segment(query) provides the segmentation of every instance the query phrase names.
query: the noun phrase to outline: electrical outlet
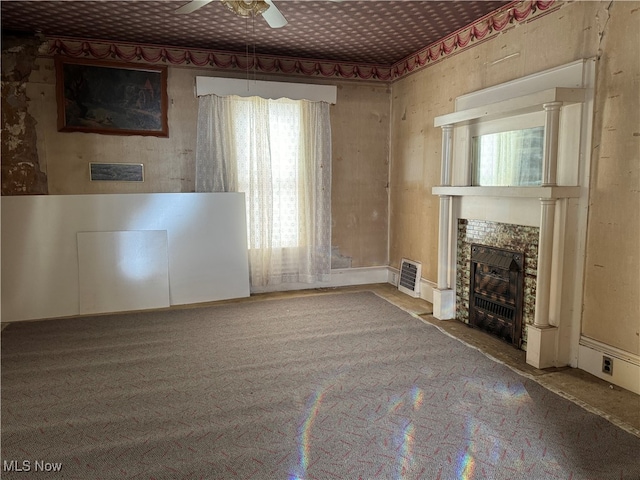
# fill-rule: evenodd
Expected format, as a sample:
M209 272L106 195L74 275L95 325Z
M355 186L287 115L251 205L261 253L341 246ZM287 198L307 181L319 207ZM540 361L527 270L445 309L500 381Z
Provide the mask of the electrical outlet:
M612 358L607 356L603 356L602 367L602 372L609 375L612 375L613 365L613 360Z

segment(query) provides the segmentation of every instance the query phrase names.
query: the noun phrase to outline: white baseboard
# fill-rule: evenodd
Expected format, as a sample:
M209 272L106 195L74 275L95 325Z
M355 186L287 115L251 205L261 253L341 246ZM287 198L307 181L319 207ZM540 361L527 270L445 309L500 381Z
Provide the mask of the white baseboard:
M633 354L605 344L601 342L582 336L580 340L578 352L578 368L579 368L603 380L631 391L640 395L640 356ZM602 372L603 355L613 359L612 374L610 375Z
M420 298L433 304L433 291L436 287L435 283L428 281L423 278L420 278L420 285L419 296ZM397 287L400 273L398 269L390 266L386 267L388 271L388 276L386 282L391 284Z
M305 290L306 289L325 288L382 283L387 283L389 278L387 266L377 266L375 267L363 267L355 268L335 269L331 270L330 280L327 282L305 283L289 283L257 288L251 287L251 293L262 293L280 291Z
M332 288L336 287L384 283L389 283L397 287L399 275L399 270L393 267L385 266L376 266L372 267L362 267L338 269L331 270L331 277L328 282L304 283L289 283L257 288L251 288L251 293L264 293L268 292L300 290L320 288ZM420 298L433 304L433 291L436 285L422 278L420 280Z
M251 293L262 293L282 291L309 290L307 289L326 288L385 283L390 283L397 286L397 279L400 273L397 269L386 266L376 266L372 267L362 267L338 269L332 269L329 282L303 283L289 283L257 288L251 288ZM421 278L420 298L432 303L433 293L433 284ZM2 328L9 324L3 323Z

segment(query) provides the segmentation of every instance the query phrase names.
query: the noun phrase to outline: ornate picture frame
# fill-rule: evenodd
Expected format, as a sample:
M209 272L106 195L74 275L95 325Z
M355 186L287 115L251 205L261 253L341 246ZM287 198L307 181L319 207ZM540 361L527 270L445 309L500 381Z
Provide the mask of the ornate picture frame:
M56 91L58 111L58 130L64 132L82 132L115 135L135 135L168 137L168 128L167 67L119 62L114 62L55 56L56 76Z

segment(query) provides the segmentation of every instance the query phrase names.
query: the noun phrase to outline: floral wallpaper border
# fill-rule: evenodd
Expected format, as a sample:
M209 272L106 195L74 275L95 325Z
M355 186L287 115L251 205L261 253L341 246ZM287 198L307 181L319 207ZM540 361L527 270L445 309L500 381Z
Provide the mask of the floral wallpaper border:
M554 0L527 0L513 3L482 18L462 29L447 36L392 65L370 65L263 55L249 56L243 53L208 50L187 49L176 47L112 42L66 37L47 37L46 54L154 64L164 64L212 68L222 70L235 70L245 72L298 76L391 82L429 66L449 56L487 40L521 23L533 20L559 8L563 4Z

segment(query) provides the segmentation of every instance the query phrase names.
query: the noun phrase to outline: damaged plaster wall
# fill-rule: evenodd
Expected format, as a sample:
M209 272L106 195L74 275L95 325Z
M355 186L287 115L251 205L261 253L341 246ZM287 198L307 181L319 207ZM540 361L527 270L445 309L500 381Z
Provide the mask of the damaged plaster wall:
M640 40L640 2L616 2L602 4L597 17L601 40L598 63L592 160L589 219L585 273L584 307L582 333L586 336L640 356L640 104L640 55L638 51Z
M1 195L48 194L46 173L42 170L36 146L36 120L28 111L29 98L27 94L27 82L34 66L38 51L44 40L36 36L2 35L2 102L1 106L2 130L1 170L2 180Z
M403 257L422 262L422 275L425 280L435 283L437 279L437 261L439 206L438 197L431 194L432 187L440 184L440 172L442 131L434 126L434 117L454 112L456 97L583 58L594 57L597 49L594 21L598 5L591 2L566 3L555 11L533 22L520 24L504 32L493 39L461 52L393 84L391 123L390 265L397 267Z
M56 78L53 58L42 56L36 60L37 68L32 73L27 86L27 93L31 99L29 111L37 121L37 149L41 158L46 158L49 193L58 195L77 194L134 193L169 193L194 191L197 100L193 94L194 76L207 74L207 70L168 68L168 100L169 137L114 135L78 132L59 132L57 125ZM89 174L89 162L108 163L142 163L144 167L144 182L91 182Z
M588 222L582 333L608 345L636 354L640 353L639 329L640 267L639 177L640 159L639 105L638 26L640 22L640 2L558 2L558 9L534 21L517 25L492 40L482 43L396 82L392 85L390 204L390 264L397 267L404 256L422 262L422 277L436 283L439 204L430 189L440 183L441 130L433 126L434 117L453 112L455 97L581 59L598 56L591 184L590 214Z
M378 266L387 264L388 220L388 188L389 156L388 152L389 136L390 92L388 86L377 84L366 85L350 83L338 85L338 101L331 111L333 160L332 167L332 243L337 250L332 256L333 268Z
M110 135L75 132L58 132L54 60L49 56L40 56L24 88L29 99L28 114L36 121L34 134L25 142L36 159L46 160L47 174L43 184L50 194L156 193L191 192L195 190L195 152L198 103L193 88L196 75L233 77L233 73L186 67L168 67L169 138ZM328 80L259 75L257 79L309 83L326 83L338 85L337 105L331 106L333 167L332 205L334 268L387 265L388 212L388 146L390 94L388 85L376 83ZM89 178L89 162L117 163L123 162L144 164L145 182L91 182Z

